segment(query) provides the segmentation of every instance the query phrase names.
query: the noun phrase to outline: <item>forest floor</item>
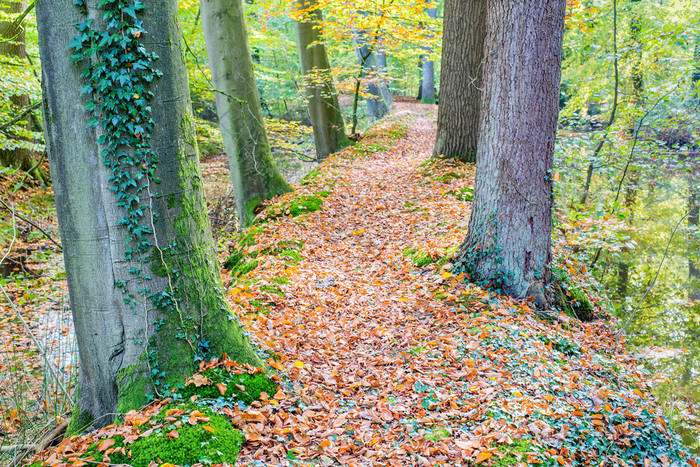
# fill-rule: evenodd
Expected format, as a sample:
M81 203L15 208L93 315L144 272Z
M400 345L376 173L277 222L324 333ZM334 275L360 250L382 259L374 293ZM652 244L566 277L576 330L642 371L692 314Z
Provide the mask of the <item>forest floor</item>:
M564 238L556 241L557 270L566 275L569 291L594 304L600 320L584 322L564 313L539 314L526 302L509 299L465 282L450 260L466 233L474 174L474 166L430 159L435 135L435 107L398 103L390 116L371 129L359 143L329 158L303 180L294 192L273 201L246 234L230 233L226 202L220 206L222 221L213 223L223 261L232 258L222 276L232 308L259 346L276 357L268 362L280 373L280 390L249 405L237 404L225 413L247 439L237 459L240 465L404 466L409 465L599 465L695 465L666 422L649 391L648 377L625 349L624 338L616 334L617 323L600 307L601 297L580 285L587 281L584 268L566 253ZM61 443L57 450L45 452L41 458L76 466L99 462L81 457L79 449L118 433L112 428ZM125 422L144 437L152 433L151 425L133 416ZM225 170L214 162L204 168L205 174Z

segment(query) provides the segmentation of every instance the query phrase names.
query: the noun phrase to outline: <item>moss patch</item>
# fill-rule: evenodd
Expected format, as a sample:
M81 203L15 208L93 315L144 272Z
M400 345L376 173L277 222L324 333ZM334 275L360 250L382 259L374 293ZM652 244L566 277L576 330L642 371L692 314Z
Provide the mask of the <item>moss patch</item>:
M322 207L323 203L323 199L321 196L311 195L301 195L290 200L282 202L269 207L267 215L261 222L263 222L282 217L296 217L303 214L319 211Z
M505 454L505 456L492 465L499 467L509 467L517 465L524 460L527 460L527 454L530 453L534 454L538 452L533 445L526 441L520 440L510 445L505 445L499 446L498 451Z
M204 371L198 374L205 377L207 383L197 387L193 382L187 385L179 392L183 397L188 398L196 394L199 398L216 399L222 396L230 400L241 401L248 405L259 398L264 391L270 398L276 393L278 384L269 377L263 373L258 373L252 374L243 372L239 373L229 372L224 368L216 367ZM221 389L225 389L224 394L221 393Z

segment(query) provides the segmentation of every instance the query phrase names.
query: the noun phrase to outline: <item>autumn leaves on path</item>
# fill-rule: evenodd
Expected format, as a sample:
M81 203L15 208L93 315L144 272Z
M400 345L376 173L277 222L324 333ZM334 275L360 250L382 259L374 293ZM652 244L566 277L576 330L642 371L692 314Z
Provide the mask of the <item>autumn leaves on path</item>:
M405 107L370 131L360 143L330 158L296 190L268 209L266 216L247 236L239 255L252 255L256 260L224 277L232 306L260 346L278 358L268 360L284 377L279 393L236 413L233 422L247 438L238 463L254 465L283 465L287 462L320 465L525 465L529 463L565 465L599 456L595 449L606 449L611 460L617 457L614 447L641 444L663 447L660 457L672 452L665 428L640 436L637 426L665 423L644 392L633 362L620 352L612 332L602 322L586 324L564 318L551 324L540 321L525 303L517 303L465 283L464 275L452 270L448 260L465 235L472 193L473 166L455 165L448 161L430 161L434 134L434 108L424 106ZM324 199L321 210L295 217L295 201L316 197Z

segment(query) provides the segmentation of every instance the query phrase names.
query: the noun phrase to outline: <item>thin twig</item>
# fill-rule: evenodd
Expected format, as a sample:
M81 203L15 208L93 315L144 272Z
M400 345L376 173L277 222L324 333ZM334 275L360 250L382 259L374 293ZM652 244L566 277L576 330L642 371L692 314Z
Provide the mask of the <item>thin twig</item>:
M25 108L26 109L16 117L9 121L1 125L0 126L0 131L4 131L16 123L20 121L26 116L30 114L37 109L42 106L42 101L39 101Z
M49 240L62 251L62 246L48 233L35 223L31 221L16 213L13 208L9 207L4 201L0 200L0 204L7 210L11 212L14 216L36 228Z

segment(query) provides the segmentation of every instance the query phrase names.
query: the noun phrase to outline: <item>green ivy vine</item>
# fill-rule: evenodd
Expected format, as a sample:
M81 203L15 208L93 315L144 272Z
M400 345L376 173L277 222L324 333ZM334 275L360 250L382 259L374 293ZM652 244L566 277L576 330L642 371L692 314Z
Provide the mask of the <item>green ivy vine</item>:
M98 6L102 11L101 28L94 27L92 18L75 25L78 33L68 47L76 52L71 58L75 63L84 63L82 93L91 96L84 109L93 114L87 126L100 132L97 142L102 149L100 157L110 171L110 189L117 197L117 205L124 209L124 216L117 222L127 230L125 259L134 263L129 272L138 285L137 293L152 303L155 308L164 312L180 312L171 280L179 278L179 270L168 270L170 286L166 291L151 291L147 284L152 278L144 266L149 262L154 250L161 255L175 250L175 243L161 248L157 246L154 229L158 219L151 205L153 198L159 198L160 194L150 192L151 183L161 183L155 174L158 158L150 144L154 123L149 102L155 97L148 87L163 75L154 65L159 56L154 52L149 52L140 41L147 33L137 15L147 7L140 0L101 0ZM165 375L158 367L157 353L153 348L147 350L150 375L156 391ZM128 288L129 280L118 280L115 285L124 293L124 301L135 313L139 300ZM180 332L177 337L186 340L197 353L203 343L192 344L198 337L195 328L190 339L184 329L189 328L180 314ZM74 4L86 12L85 0L75 0ZM161 319L154 324L157 331L163 323Z

